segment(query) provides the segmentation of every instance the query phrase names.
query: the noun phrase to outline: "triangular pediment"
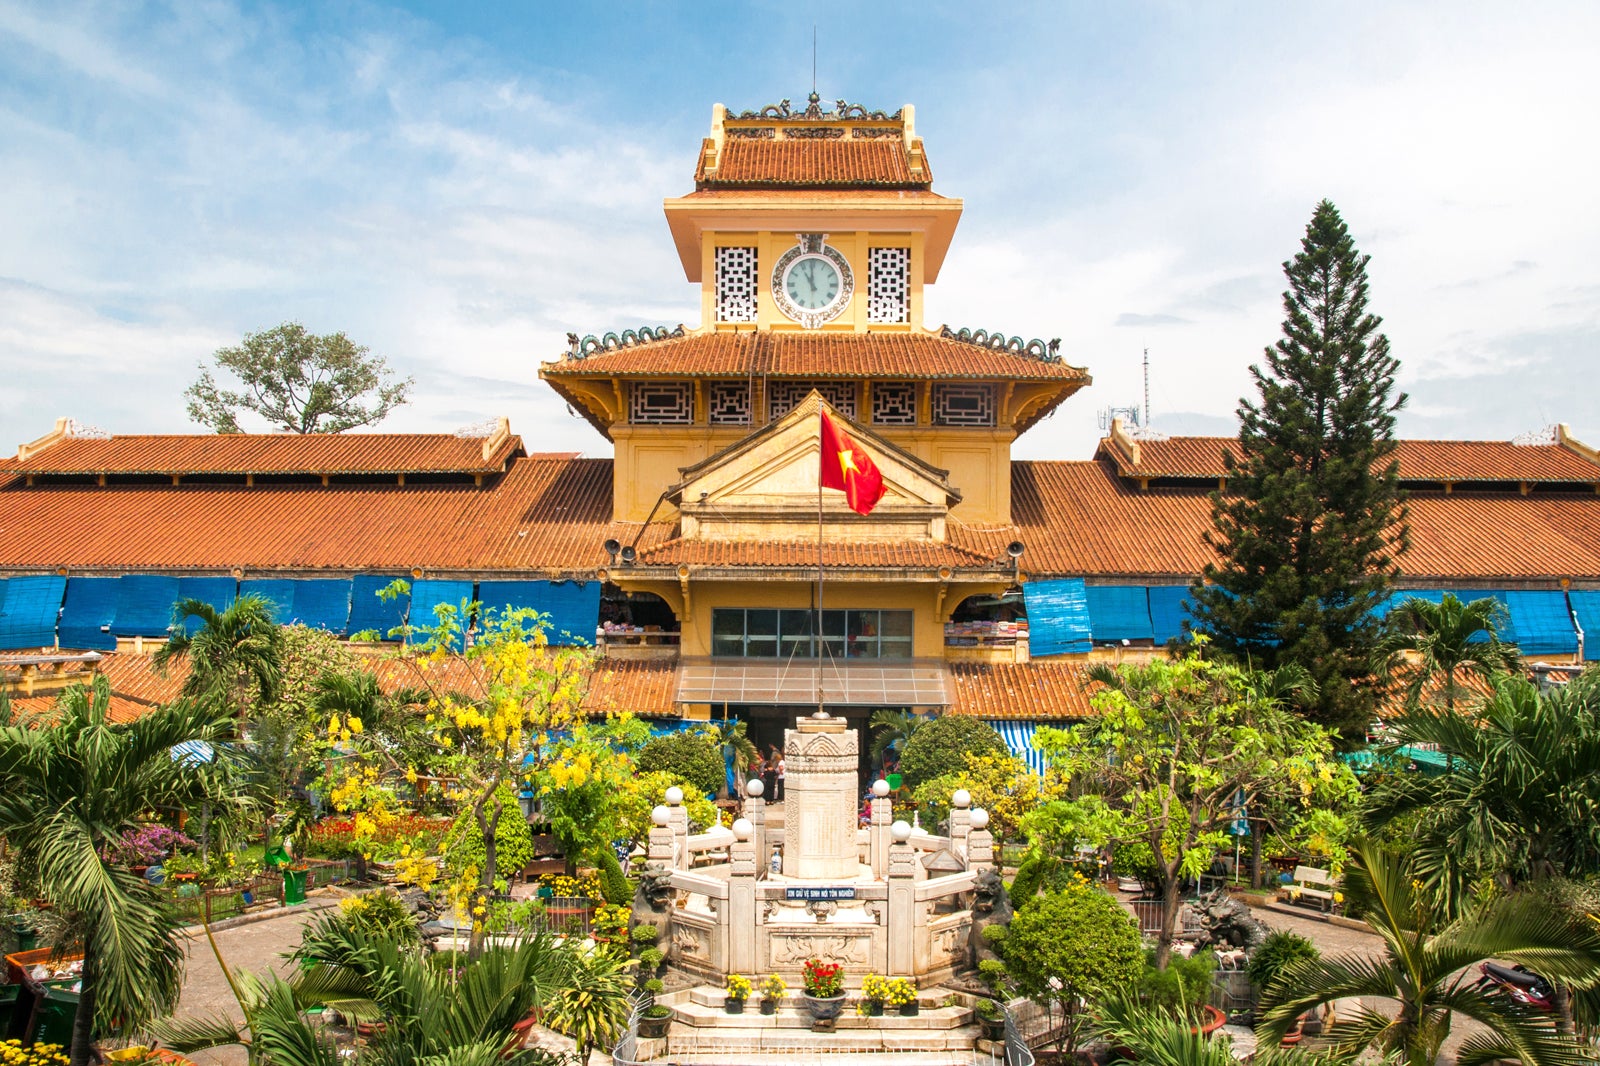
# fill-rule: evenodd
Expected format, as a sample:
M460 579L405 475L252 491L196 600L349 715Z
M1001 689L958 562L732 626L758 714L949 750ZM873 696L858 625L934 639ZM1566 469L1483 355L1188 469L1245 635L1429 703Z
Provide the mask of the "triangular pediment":
M820 413L825 409L872 459L884 477L886 494L868 517L849 512L842 493L828 489L821 494L824 523L847 522L861 539L944 540L944 517L961 496L949 483L948 474L882 438L843 415L814 392L788 414L702 462L682 470L683 479L668 497L684 517L684 536L712 539L748 539L752 534L780 539L815 535L818 512L818 484L820 465Z

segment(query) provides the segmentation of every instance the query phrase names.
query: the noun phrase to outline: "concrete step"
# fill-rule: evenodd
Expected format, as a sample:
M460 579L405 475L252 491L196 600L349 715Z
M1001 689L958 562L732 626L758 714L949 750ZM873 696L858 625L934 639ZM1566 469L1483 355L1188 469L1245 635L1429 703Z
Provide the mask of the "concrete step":
M734 1056L758 1053L785 1054L791 1057L814 1056L813 1061L835 1063L837 1055L849 1052L873 1056L872 1061L882 1063L881 1054L893 1052L945 1053L959 1056L969 1064L981 1030L975 1026L944 1030L838 1029L832 1032L815 1033L808 1028L721 1027L712 1029L674 1025L667 1036L667 1056L677 1063L699 1062L702 1055Z
M784 997L777 1012L772 1015L761 1015L758 1000L752 997L741 1014L727 1014L722 990L706 986L658 998L657 1002L672 1008L678 1022L701 1028L746 1028L764 1030L810 1030L811 1017L801 996L791 994ZM900 1032L953 1030L974 1025L971 1008L935 1006L944 998L930 994L923 998L918 1015L908 1017L888 1008L882 1016L868 1017L857 1014L854 1002L848 1002L836 1022L836 1031L873 1029Z
M944 1052L940 1051L910 1052L887 1051L854 1053L846 1051L819 1054L817 1058L800 1060L791 1052L729 1051L697 1051L672 1054L672 1066L795 1066L797 1061L824 1063L828 1066L974 1066L972 1052Z

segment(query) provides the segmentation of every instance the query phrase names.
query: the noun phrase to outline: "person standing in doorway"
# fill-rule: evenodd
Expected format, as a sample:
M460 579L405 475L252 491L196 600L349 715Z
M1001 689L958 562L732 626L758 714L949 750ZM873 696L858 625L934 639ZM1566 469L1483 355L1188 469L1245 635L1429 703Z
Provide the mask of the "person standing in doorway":
M776 800L780 802L784 799L784 794L785 762L781 752L777 754L776 775Z
M775 802L779 799L778 792L778 769L780 761L776 746L768 745L767 755L762 765L761 772L765 794L769 802Z

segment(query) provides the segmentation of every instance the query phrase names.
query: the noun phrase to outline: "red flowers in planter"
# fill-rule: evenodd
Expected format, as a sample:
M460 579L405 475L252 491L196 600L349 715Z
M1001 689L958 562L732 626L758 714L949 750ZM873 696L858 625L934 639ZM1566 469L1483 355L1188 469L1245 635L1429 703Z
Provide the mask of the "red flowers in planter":
M843 968L841 964L824 962L816 957L805 962L803 969L803 986L806 994L818 998L829 998L843 994Z

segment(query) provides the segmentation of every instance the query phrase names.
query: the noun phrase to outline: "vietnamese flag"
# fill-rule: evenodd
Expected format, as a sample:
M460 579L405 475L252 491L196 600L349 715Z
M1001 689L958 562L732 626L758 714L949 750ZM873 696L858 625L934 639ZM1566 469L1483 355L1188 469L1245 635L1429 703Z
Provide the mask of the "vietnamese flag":
M821 447L820 486L843 491L851 509L862 515L870 513L886 492L881 473L868 454L840 429L824 410L821 414Z

